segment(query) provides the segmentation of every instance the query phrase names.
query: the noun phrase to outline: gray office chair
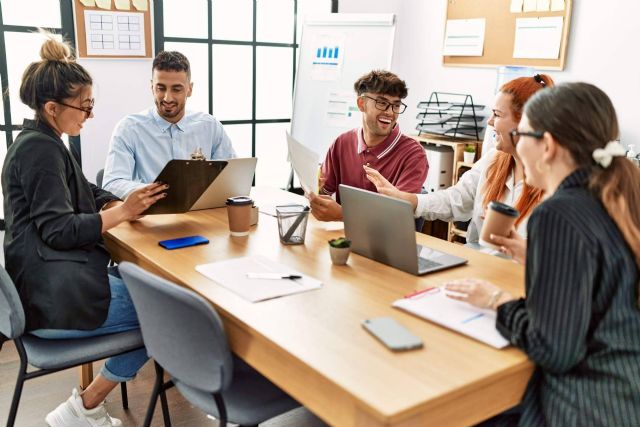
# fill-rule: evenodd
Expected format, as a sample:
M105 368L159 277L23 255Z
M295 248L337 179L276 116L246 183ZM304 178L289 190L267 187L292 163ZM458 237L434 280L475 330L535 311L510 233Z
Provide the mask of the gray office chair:
M4 268L0 266L0 334L14 341L20 358L20 367L7 422L8 427L14 425L24 382L27 380L135 350L143 347L142 335L139 330L88 338L52 340L39 338L29 334L24 334L25 322L25 316L23 307L15 286ZM126 383L122 382L121 387L123 407L128 409L128 403ZM27 372L27 364L39 369Z
M128 262L119 265L121 275L128 289L135 306L141 326L143 337L149 356L155 358L156 380L144 425L149 426L154 412L158 394L174 385L188 401L205 412L217 418L222 427L229 421L244 426L256 426L260 423L297 407L298 403L241 360L232 358L220 318L210 303L195 293L152 274ZM165 425L171 425L166 402L162 402ZM162 380L165 368L173 378L166 383Z

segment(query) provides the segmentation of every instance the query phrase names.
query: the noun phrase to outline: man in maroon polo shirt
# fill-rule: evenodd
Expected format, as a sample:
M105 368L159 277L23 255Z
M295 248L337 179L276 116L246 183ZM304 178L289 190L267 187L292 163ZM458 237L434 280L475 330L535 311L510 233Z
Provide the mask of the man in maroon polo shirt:
M404 81L390 71L374 70L358 79L353 86L358 96L357 105L363 116L362 128L353 129L340 135L329 149L321 169L321 185L319 195L309 194L312 214L320 221L342 221L342 210L340 203L339 184L344 184L376 192L376 187L367 179L363 166L369 166L377 170L396 187L407 192L420 193L428 171L428 165L425 152L418 142L402 134L397 123L398 116L404 112L406 105L400 101L406 97L408 92ZM336 192L336 201L331 197Z

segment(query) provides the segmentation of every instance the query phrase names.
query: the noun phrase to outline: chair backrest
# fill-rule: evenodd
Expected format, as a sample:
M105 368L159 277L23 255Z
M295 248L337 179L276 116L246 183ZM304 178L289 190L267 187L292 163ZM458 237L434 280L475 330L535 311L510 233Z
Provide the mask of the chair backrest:
M195 293L150 273L131 263L123 262L118 268L133 301L141 327L142 336L149 356L153 358L176 379L188 385L210 393L219 392L227 388L231 383L233 372L232 358L221 320L210 303Z
M97 187L102 188L102 186L104 175L104 169L100 169L97 173L96 178L96 183Z
M16 288L12 280L4 268L0 266L0 333L11 339L17 338L23 334L25 326L25 316L23 307Z

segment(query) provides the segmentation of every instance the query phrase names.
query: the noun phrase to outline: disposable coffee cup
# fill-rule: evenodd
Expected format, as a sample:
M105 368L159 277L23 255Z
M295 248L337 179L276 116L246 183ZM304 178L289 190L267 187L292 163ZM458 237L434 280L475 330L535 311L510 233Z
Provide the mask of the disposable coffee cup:
M251 221L253 201L250 197L244 196L237 196L226 199L229 227L231 236L247 236L249 233Z
M512 227L519 215L519 211L516 209L504 203L496 201L491 201L488 206L479 241L480 245L494 249L499 249L499 245L490 238L491 234L502 236L508 236Z

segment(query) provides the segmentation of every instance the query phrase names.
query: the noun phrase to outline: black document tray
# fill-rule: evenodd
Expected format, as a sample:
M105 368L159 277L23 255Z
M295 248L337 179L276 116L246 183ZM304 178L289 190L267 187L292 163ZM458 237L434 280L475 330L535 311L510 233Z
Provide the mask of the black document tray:
M167 196L159 200L145 211L143 215L154 214L175 214L188 212L190 209L226 166L228 162L216 160L211 161L195 160L171 160L165 166L154 182L160 182L168 184L169 188L166 190Z

